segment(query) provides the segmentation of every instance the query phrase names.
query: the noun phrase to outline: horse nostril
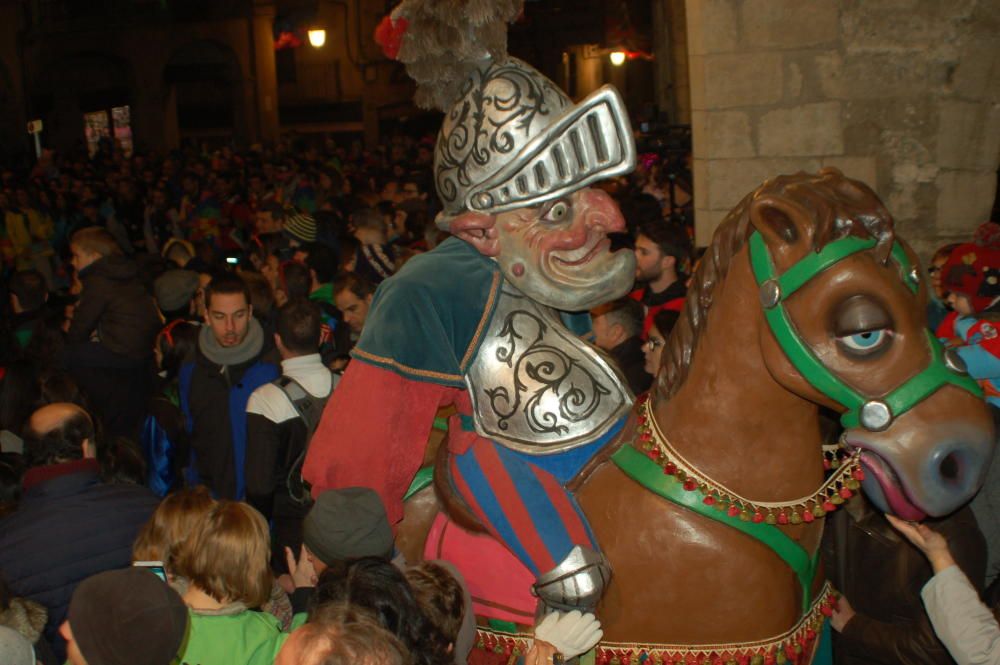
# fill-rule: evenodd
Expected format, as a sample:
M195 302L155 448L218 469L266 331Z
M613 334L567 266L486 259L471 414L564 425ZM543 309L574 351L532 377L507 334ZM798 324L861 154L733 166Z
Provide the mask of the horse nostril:
M959 460L955 453L950 453L941 460L939 468L941 476L945 479L951 481L957 481L961 471Z

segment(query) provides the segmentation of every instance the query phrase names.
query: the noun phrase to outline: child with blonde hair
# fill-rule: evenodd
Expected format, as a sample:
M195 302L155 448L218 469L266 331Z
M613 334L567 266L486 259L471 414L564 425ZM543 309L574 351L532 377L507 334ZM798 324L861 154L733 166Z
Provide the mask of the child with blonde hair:
M273 661L280 633L280 624L273 615L251 610L265 604L271 595L270 542L268 527L262 515L246 503L220 500L176 552L176 572L187 580L188 586L182 597L189 609L191 620L190 634L177 662L186 663L211 663L215 665L270 665Z
M166 496L160 503L150 518L140 531L133 545L133 561L162 561L171 584L180 594L186 590L186 582L176 577L176 553L183 541L192 533L199 522L210 514L216 503L205 486L198 486L193 488L180 490Z

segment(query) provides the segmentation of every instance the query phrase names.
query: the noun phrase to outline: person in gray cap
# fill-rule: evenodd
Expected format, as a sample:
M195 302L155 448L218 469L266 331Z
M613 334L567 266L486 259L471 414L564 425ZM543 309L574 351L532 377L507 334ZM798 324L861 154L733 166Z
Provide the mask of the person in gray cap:
M175 269L166 271L154 281L154 295L159 309L167 323L177 319L188 319L196 315L195 306L195 298L201 285L198 273L190 270Z
M393 556L394 538L382 500L374 490L366 487L351 487L337 490L328 490L319 495L306 517L303 526L303 547L299 562L295 561L291 551L286 548L286 554L293 581L297 587L291 598L294 612L301 613L308 604L319 576L326 569L341 562L366 557L377 557L388 561ZM472 600L463 577L457 569L445 562L435 562L442 567L444 575L451 575L461 594L462 609L458 636L452 636L456 663L464 663L474 642L475 632L475 617L467 608L472 608ZM391 562L405 572L409 570L407 561L400 555Z
M319 496L305 518L303 525L303 541L317 574L335 562L370 556L390 559L392 555L394 538L382 501L374 490L366 487L350 487L342 489L326 491Z
M382 501L374 490L364 487L350 487L326 491L319 495L303 521L303 545L297 561L291 549L286 547L286 556L292 584L296 587L291 597L293 610L297 613L305 610L319 574L336 563L358 558L373 556L389 560L393 555L394 537Z
M178 654L187 634L189 621L187 608L178 593L151 572L141 568L129 568L101 573L85 580L75 590L70 605L68 618L60 627L60 632L67 642L67 655L70 665L168 665Z
M36 665L35 654L32 645L26 638L16 631L5 626L0 626L0 663L7 665Z

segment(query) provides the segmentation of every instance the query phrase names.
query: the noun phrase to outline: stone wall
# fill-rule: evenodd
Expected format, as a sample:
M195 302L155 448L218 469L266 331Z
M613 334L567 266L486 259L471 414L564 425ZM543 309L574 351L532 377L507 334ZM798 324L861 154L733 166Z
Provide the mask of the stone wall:
M1000 134L1000 1L984 0L686 0L694 154L697 244L707 244L715 227L736 202L766 179L784 173L834 166L873 187L885 201L905 236L925 258L939 244L969 237L977 224L988 219L996 190Z

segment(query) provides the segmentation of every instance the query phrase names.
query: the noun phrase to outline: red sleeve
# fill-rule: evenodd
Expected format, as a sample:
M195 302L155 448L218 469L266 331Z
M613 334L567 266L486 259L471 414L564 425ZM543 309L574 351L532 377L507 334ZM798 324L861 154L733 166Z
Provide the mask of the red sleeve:
M686 295L669 301L663 305L661 309L680 312L683 310L684 304L686 300Z
M303 468L303 476L311 484L314 497L326 489L365 485L377 491L384 502L390 523L394 524L403 518L403 497L420 465L438 407L451 403L460 389L407 379L393 372L354 359L326 406L321 421L311 442Z
M934 334L939 338L944 339L953 339L957 337L957 334L954 328L958 313L954 311L948 313L938 326L938 327Z

